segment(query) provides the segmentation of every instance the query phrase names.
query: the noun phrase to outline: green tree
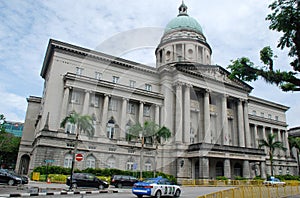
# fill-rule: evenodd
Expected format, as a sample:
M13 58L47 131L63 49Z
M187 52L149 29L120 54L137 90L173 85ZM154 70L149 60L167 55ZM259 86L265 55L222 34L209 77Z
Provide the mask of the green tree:
M21 138L19 137L17 137L10 133L7 133L5 130L6 117L2 114L0 114L0 157L0 161L3 165L4 164L11 166L15 164L18 155L18 151L20 143Z
M78 137L81 132L86 133L87 133L88 136L91 137L94 135L94 129L92 117L88 115L81 115L75 112L75 111L71 113L71 114L64 118L62 122L61 123L61 127L64 128L65 128L66 124L69 123L74 124L76 127L76 133L74 150L73 155L71 168L71 172L70 181L71 181L70 185L70 189L74 188L73 187L72 182L74 170L75 161L75 157L77 152L78 142Z
M300 173L299 159L300 143L300 137L289 136L288 139L290 148L292 151L292 148L295 148L296 150L296 156L298 168L298 172Z
M264 147L266 147L268 152L269 158L271 165L271 174L273 177L273 159L275 150L277 149L285 151L287 150L283 145L283 143L279 141L275 141L276 136L277 135L269 133L266 140L264 139L259 140L259 148Z
M236 60L232 60L230 65L228 67L231 71L230 78L236 78L250 82L256 80L260 77L270 84L275 84L280 87L284 91L300 91L300 80L297 76L300 71L300 0L277 0L268 6L273 11L266 18L270 23L269 29L277 31L282 33L277 46L279 49L289 48L289 52L288 55L293 59L290 65L293 69L289 71L274 70L274 58L276 58L272 50L269 46L263 48L260 52L260 58L264 66L255 66L253 62L251 62L249 58L245 57L239 58Z
M143 151L144 143L144 141L154 143L156 147L155 163L154 168L154 176L155 178L156 170L157 156L158 146L162 144L163 140L166 140L171 137L171 133L169 129L168 128L164 126L160 127L159 125L152 121L146 121L142 126L139 122L133 125L129 128L129 135L132 137L139 138L137 137L141 138L142 144L142 148L141 152ZM140 176L142 179L142 168L139 170L141 171ZM141 161L140 166L142 166L142 154L141 157Z

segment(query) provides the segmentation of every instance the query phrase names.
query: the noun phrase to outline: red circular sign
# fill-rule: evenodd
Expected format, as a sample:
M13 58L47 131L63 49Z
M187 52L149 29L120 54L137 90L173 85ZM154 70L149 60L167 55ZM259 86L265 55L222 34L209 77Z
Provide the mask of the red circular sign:
M75 157L76 161L82 161L83 159L83 155L79 153L75 155L77 156Z

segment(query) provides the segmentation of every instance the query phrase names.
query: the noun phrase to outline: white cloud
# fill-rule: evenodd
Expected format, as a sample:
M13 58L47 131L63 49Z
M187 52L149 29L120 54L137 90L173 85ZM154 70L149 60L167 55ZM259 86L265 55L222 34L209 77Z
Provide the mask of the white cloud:
M38 1L30 0L24 1L16 0L0 1L1 12L0 17L0 72L0 96L7 96L2 100L1 111L5 112L8 120L19 120L25 118L26 98L30 95L41 96L43 83L39 75L49 38L52 38L91 49L95 49L105 43L106 40L115 36L122 32L129 31L135 29L151 27L164 28L169 21L177 16L181 1L167 0L162 1L156 0L129 0L125 1L119 0L104 0L100 1L90 0L64 0ZM259 50L268 44L275 50L279 34L268 29L268 22L264 19L270 11L267 6L273 1L250 0L252 1L229 0L225 2L220 0L201 1L197 0L185 0L189 15L198 20L213 51L213 62L226 68L231 59L235 59L242 56L249 56L256 64L260 64L259 57ZM287 114L289 124L295 126L300 123L295 119L299 113L298 93L287 94L280 91L277 87L258 82L250 84L254 86L253 95L284 104L291 107ZM138 51L135 47L120 52L124 57L146 63L155 63L154 53L149 50L149 45ZM290 61L286 56L286 52L274 50L279 57L277 63L287 69ZM265 89L275 91L271 93Z

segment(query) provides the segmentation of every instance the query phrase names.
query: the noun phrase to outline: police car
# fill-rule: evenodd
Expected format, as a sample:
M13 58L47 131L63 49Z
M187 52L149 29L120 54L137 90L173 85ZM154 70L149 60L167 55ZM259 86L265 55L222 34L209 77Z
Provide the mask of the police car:
M156 177L158 178L151 178L144 180L145 181L135 183L132 189L132 193L136 195L138 198L142 198L144 196L148 196L158 198L163 197L161 196L168 197L180 197L181 191L180 186L172 184L168 179L160 177Z

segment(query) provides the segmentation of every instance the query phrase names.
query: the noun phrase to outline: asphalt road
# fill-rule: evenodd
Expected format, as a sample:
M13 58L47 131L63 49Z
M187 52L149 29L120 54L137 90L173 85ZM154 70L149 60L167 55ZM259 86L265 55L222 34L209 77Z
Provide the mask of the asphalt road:
M12 194L39 193L43 192L44 193L54 192L55 193L64 192L65 194L68 190L68 186L64 184L57 184L53 183L49 184L41 182L30 181L29 184L20 186L11 186L0 184L0 198L4 197L8 197L8 195ZM84 194L54 195L47 195L46 198L70 197L82 198L85 197L94 198L98 197L109 198L115 198L119 197L126 198L135 198L136 196L131 193L131 188L125 188L119 189L111 186L107 190L101 191L100 194L98 189L79 188L74 191L79 192ZM201 195L207 194L212 192L216 192L222 190L231 188L233 187L182 187L182 191L181 198L195 198ZM37 197L46 197L43 195L41 196L34 196ZM91 194L86 194L87 190Z

